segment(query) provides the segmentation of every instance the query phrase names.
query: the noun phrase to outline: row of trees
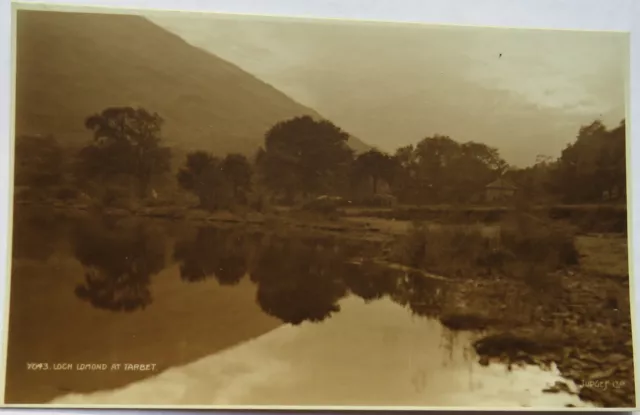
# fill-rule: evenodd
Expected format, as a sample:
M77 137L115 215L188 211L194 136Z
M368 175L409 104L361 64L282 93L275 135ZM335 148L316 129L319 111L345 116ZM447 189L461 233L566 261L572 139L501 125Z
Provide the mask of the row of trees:
M519 185L524 195L530 199L546 200L556 198L567 203L586 203L607 200L626 201L626 127L624 119L614 129L608 129L598 120L589 125L581 127L575 141L567 145L558 158L539 156L535 164L527 168L507 170L506 175Z
M249 203L256 194L266 194L285 204L324 194L342 196L354 200L384 192L391 193L402 202L412 204L473 202L479 200L485 185L501 176L507 177L519 187L523 195L532 200L554 199L579 203L599 201L604 194L623 198L626 178L624 121L610 131L599 121L581 128L575 142L569 144L558 159L541 157L535 165L524 169L510 168L496 149L478 142L460 143L447 136L437 135L423 139L417 144L400 148L392 155L374 149L357 155L348 146L349 135L331 122L304 116L277 123L265 133L264 145L252 160L241 154L230 154L222 159L201 150L187 154L184 163L178 170L174 182L198 198L202 207L214 209ZM79 188L107 188L115 185L130 189L132 197L146 198L152 191L155 181L170 175L172 155L161 139L163 118L142 108L119 107L107 109L86 119L85 126L93 132L93 141L78 153L75 162L65 169L64 153L50 136L17 140L16 184L44 188L71 181Z

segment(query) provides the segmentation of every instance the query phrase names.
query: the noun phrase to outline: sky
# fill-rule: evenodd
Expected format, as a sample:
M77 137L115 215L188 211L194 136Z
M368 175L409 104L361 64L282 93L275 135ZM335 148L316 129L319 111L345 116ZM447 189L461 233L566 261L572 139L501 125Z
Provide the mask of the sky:
M191 44L217 55L279 89L295 100L316 110L339 126L372 146L389 152L435 134L447 135L460 142L477 141L496 147L509 164L520 166L532 165L539 154L557 158L568 143L574 141L579 127L599 118L612 128L625 117L626 70L628 59L628 36L621 33L536 30L317 20L200 14L173 13L148 16L151 21L178 35Z

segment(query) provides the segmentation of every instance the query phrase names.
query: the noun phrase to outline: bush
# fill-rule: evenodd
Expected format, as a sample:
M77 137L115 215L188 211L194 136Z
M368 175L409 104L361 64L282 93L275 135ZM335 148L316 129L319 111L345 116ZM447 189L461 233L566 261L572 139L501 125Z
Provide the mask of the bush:
M394 260L412 267L422 269L434 273L454 277L474 276L478 271L478 266L490 251L490 239L484 235L481 228L477 226L430 226L414 224L408 234L396 245L396 249L391 253Z
M570 229L542 223L534 218L523 215L519 215L502 223L499 232L490 235L482 226L426 226L422 224L414 224L408 234L400 238L395 245L391 255L394 261L430 272L450 277L497 276L518 279L533 287L546 288L558 281L553 271L577 264L579 255L574 244L574 236Z

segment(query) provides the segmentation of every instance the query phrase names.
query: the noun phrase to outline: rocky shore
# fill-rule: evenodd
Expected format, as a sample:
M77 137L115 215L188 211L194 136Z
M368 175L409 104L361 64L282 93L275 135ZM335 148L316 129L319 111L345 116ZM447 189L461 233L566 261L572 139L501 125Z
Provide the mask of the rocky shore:
M566 392L576 394L582 399L603 407L618 408L635 406L634 366L627 281L570 272L558 275L562 288L559 294L538 293L512 282L498 281L462 281L455 288L457 299L451 309L446 310L441 317L443 324L453 329L478 330L479 334L474 346L482 365L497 361L508 365L533 364L545 367L555 365L564 377L574 382L551 385L545 392L550 393Z

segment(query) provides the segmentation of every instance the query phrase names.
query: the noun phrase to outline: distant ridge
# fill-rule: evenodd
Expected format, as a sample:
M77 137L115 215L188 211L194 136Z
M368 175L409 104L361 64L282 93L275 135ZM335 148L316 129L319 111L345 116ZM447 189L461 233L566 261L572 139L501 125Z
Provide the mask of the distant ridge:
M84 13L50 12L19 10L17 16L16 105L16 134L53 134L63 145L78 146L89 142L92 134L84 128L84 118L109 106L142 106L161 115L166 120L164 134L168 143L185 150L202 149L218 154L233 152L252 154L263 142L264 134L274 123L296 116L307 115L322 119L320 114L296 102L278 90L223 59L189 44L180 38L140 16ZM358 152L370 148L354 137L348 144Z

